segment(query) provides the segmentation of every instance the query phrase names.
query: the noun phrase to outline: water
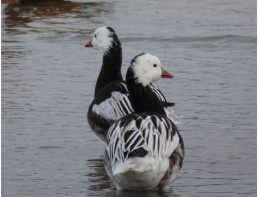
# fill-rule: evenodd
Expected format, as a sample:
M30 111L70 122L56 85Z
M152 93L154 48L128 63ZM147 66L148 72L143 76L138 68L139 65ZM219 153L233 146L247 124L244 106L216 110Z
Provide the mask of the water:
M148 52L158 56L165 68L176 77L171 80L160 80L157 84L170 101L176 102L176 113L183 116L179 127L185 143L186 153L182 174L172 185L172 192L168 193L148 192L145 196L187 197L208 196L212 197L221 196L256 196L256 23L256 1L229 0L223 1L193 1L189 0L177 1L166 0L162 2L153 0L133 1L99 1L93 2L79 1L24 1L20 3L2 3L2 197L49 196L143 196L144 193L116 192L114 184L107 177L102 162L104 145L91 131L86 120L87 109L92 100L94 87L101 63L101 55L98 51L83 47L95 29L103 25L112 26L118 34L123 46L123 73L124 77L130 61L134 56L142 52Z

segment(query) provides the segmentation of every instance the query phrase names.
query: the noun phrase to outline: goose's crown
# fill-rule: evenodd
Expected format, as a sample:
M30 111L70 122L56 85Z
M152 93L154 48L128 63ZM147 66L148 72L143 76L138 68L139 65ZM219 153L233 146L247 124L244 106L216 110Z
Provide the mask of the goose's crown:
M101 27L95 30L92 40L88 43L88 46L90 46L105 53L112 47L113 43L116 44L120 44L117 36L115 33L115 31L110 27L103 26L105 27Z
M162 78L172 78L173 76L162 67L159 58L148 53L141 53L132 59L130 67L133 71L133 77L137 83L141 83L144 87L145 86L149 84Z

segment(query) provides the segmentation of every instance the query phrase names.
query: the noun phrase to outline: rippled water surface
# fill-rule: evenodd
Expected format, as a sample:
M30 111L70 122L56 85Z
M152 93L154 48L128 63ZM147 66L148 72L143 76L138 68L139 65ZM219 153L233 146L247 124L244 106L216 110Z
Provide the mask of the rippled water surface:
M2 3L2 197L55 196L152 196L180 197L193 196L222 196L256 196L256 15L256 1L231 0L219 1L206 0L194 1L189 0L177 1L168 0L162 1L150 0L136 1L94 1L88 2L84 0L66 1L61 0L45 1L36 1L22 0L22 2ZM146 193L116 192L114 185L106 175L102 162L104 145L91 131L86 120L87 109L92 100L95 83L101 64L102 54L94 49L84 48L84 44L89 41L94 30L103 25L112 26L118 34L123 46L123 76L131 59L140 52L147 52L159 56L163 65L176 77L171 80L160 80L157 84L170 101L176 102L176 113L182 116L179 127L185 143L186 155L181 176L173 184L171 193L150 192Z

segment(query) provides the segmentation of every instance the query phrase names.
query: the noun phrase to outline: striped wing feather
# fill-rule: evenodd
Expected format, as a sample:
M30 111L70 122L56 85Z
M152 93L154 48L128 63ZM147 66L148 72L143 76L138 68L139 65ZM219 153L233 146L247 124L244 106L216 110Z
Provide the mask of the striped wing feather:
M173 110L174 103L172 103L168 102L162 92L153 84L149 84L149 86L159 99L162 102L163 106L164 109L167 117L176 124L179 124L180 122L177 118L177 117L174 113L174 108Z
M92 112L95 113L103 118L110 120L115 121L128 114L129 114L133 113L133 109L129 98L129 94L126 86L125 83L121 83L116 82L109 84L103 88L105 89L103 89L96 97L97 98L92 108Z
M112 92L110 98L108 98L99 104L94 104L92 110L95 113L101 116L106 119L113 120L115 121L128 114L134 113L133 112L133 110L127 94L124 94L120 92Z
M177 129L174 125L169 119L165 117L161 117L154 115L149 115L145 114L139 115L133 114L123 118L112 125L108 132L107 149L109 156L113 163L117 160L121 161L125 161L130 155L134 151L138 149L142 148L147 151L147 155L155 157L169 157L175 150L179 143L179 138L178 134Z
M134 110L131 104L131 103L128 91L125 83L119 82L121 83L115 82L110 84L108 84L98 95L97 93L97 98L94 102L92 109L92 112L100 116L105 119L113 121L115 121L125 116L134 112ZM162 93L155 85L151 84L150 85L150 86L153 92L157 95L159 99L165 106L164 108L168 118L170 118L174 123L178 123L177 119L173 113L173 103L169 103L166 99Z

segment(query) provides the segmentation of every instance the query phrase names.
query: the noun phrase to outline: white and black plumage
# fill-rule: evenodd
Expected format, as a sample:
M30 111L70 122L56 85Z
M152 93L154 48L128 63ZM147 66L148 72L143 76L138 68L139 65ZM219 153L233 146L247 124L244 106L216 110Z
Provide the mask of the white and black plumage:
M95 89L94 98L88 110L88 121L91 128L102 140L106 141L107 132L112 123L117 120L124 116L133 112L133 108L130 99L126 84L125 83L122 78L121 72L122 58L122 51L121 44L114 30L110 27L100 27L94 32L92 40L88 42L85 46L88 47L93 47L103 52L103 60L102 67L97 80ZM167 101L162 93L155 85L149 84L149 85L153 90L159 98L166 110L167 115L173 120L175 120L172 106L175 104L167 102Z
M117 189L136 190L149 190L159 188L164 190L169 189L172 182L180 173L182 167L184 156L184 145L183 140L174 123L168 118L160 100L148 84L164 76L173 77L162 68L158 58L149 54L142 54L134 58L127 72L126 83L132 100L133 108L136 113L130 114L116 121L110 128L107 135L107 143L105 153L105 167L108 174L115 182Z

